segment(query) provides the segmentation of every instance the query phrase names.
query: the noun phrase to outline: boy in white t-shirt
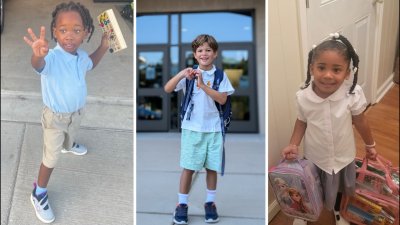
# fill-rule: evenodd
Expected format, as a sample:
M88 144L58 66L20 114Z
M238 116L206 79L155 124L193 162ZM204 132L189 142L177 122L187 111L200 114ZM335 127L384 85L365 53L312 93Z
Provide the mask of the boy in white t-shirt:
M181 90L186 91L186 78L190 80L196 79L192 95L190 107L184 116L181 127L182 128L181 141L181 151L180 164L183 169L180 180L179 194L178 192L179 201L174 214L174 223L179 224L188 224L188 194L190 190L193 172L201 170L204 166L206 170L207 196L205 203L205 222L214 223L219 220L215 204L215 200L217 181L217 172L220 171L221 165L223 141L219 112L215 104L215 101L222 105L226 102L227 96L233 94L234 90L225 72L217 92L212 87L215 75L216 68L213 63L217 56L218 45L215 39L211 35L203 34L198 36L193 40L192 45L193 54L199 65L197 69L189 68L184 69L168 81L164 88L167 93Z

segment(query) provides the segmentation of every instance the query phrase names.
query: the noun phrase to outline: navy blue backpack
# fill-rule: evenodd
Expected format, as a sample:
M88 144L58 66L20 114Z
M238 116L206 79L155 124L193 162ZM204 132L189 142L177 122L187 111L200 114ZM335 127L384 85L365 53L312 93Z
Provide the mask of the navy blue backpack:
M225 135L230 124L232 115L231 106L231 97L229 94L226 101L224 105L220 105L219 103L215 101L215 104L219 112L220 119L221 123L221 128L223 139L223 150L221 170L221 175L224 176L225 160L225 149L224 145L225 141ZM195 79L190 80L186 78L186 90L181 105L180 116L181 124L183 120L186 113L187 113L186 120L190 120L191 113L193 109L194 105L191 101L193 89L195 84ZM220 83L223 79L224 72L217 68L214 74L214 80L212 88L217 91L218 91ZM196 70L197 65L192 67Z

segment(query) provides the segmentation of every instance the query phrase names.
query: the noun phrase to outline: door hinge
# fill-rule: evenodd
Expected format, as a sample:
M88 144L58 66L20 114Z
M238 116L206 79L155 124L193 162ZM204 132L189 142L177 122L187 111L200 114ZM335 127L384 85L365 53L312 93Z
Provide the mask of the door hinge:
M305 0L306 2L306 7L308 10L309 6L309 0Z

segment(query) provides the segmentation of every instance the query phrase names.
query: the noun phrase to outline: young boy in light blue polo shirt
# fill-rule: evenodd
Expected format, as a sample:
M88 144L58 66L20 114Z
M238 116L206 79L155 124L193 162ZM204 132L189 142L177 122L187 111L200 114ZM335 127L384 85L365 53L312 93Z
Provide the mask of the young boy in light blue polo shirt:
M212 87L215 75L216 68L213 63L218 54L218 45L216 40L211 35L203 34L197 37L192 43L193 54L199 65L198 69L188 68L181 71L167 82L164 88L167 93L181 90L186 91L186 78L190 80L196 79L191 100L193 104L193 108L186 113L181 126L182 130L181 139L181 151L180 164L183 169L181 176L178 197L178 204L175 210L173 220L175 224L188 224L188 194L190 190L193 172L201 170L204 166L206 170L207 196L204 207L205 209L205 222L210 223L214 223L219 221L218 215L215 203L217 180L217 173L221 167L223 140L221 129L221 123L218 110L215 104L215 101L222 105L226 102L227 96L233 94L234 90L225 72L217 92Z
M24 37L25 42L32 48L33 53L31 59L31 63L36 72L41 75L42 98L45 105L42 114L42 122L44 143L43 146L43 156L39 171L38 179L34 186L30 200L34 207L36 215L43 223L50 223L54 221L55 217L48 201L47 186L51 174L58 160L60 153L72 153L76 155L83 155L87 153L87 149L82 145L75 143L74 139L80 124L84 107L86 102L87 90L85 78L86 72L94 68L99 62L109 48L108 35L104 33L99 47L90 56L83 50L79 48L84 39L88 38L88 42L94 30L93 21L87 8L79 3L70 2L58 4L52 14L51 30L52 38L57 42L57 46L53 49L49 49L48 43L45 39L45 27L41 26L39 39L34 33L31 28L27 28L31 39Z

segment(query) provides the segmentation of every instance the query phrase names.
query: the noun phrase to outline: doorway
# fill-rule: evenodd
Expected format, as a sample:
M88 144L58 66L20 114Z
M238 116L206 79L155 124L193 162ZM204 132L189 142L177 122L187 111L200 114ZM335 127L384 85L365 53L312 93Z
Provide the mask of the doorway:
M307 55L312 46L320 43L324 40L328 38L330 33L339 33L344 35L352 44L360 58L358 78L358 83L363 89L368 104L371 104L372 94L372 82L374 62L375 31L376 21L375 8L376 4L374 1L356 0L349 1L345 0L307 0L305 5L299 6L305 8L305 17L301 18L306 24L302 31L302 35L306 41L303 47L303 55ZM353 76L348 80L352 83Z
M184 68L194 66L194 59L190 43L198 34L205 33L211 34L217 39L219 46L217 59L214 63L218 67L224 70L236 91L232 96L232 122L229 131L254 133L258 132L257 98L255 60L253 11L242 12L184 13L149 15L138 15L137 20L137 131L179 131L180 126L179 113L182 94L174 92L170 95L164 92L163 87L168 80ZM202 26L199 21L209 24L211 21L223 21L219 23L215 22L212 29L207 26ZM193 21L197 22L196 27L192 28ZM243 33L239 33L238 29L241 29Z

